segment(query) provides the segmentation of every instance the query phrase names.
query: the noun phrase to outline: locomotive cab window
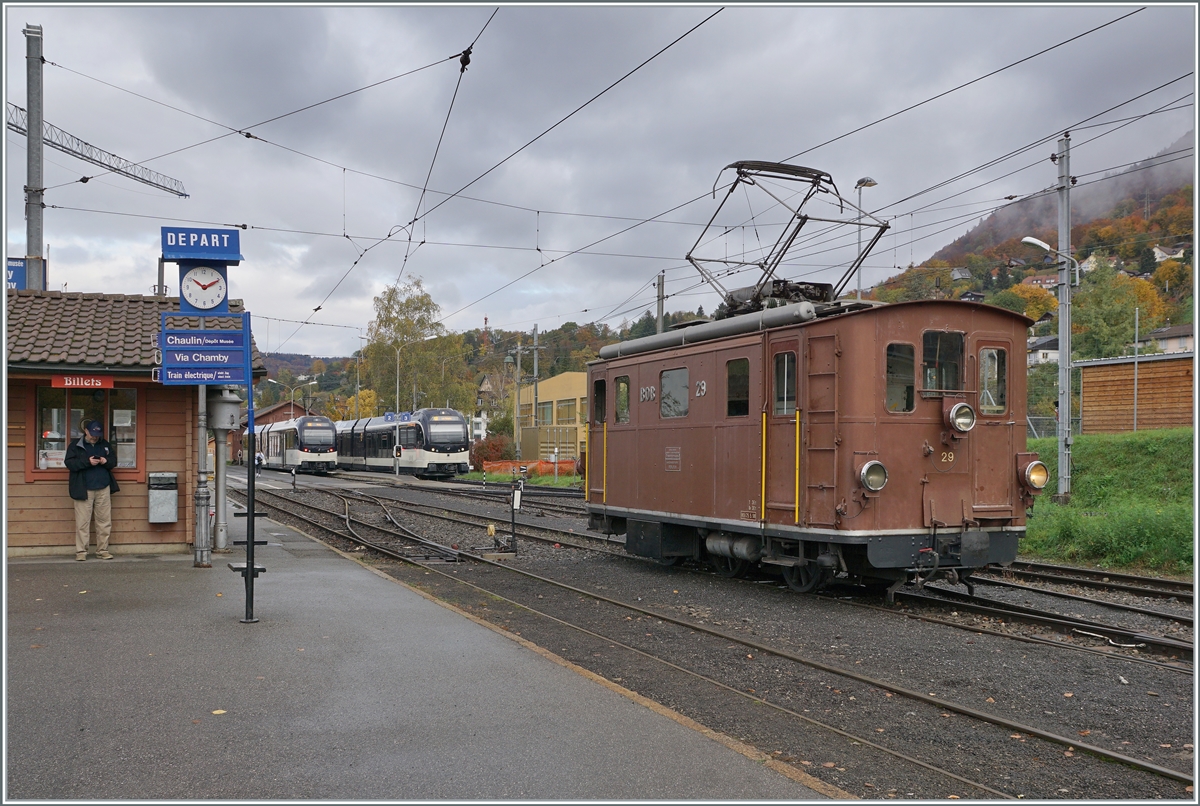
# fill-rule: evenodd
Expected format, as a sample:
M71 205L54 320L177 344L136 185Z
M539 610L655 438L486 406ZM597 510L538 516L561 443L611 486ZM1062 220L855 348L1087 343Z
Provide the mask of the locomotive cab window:
M677 418L687 416L689 400L689 377L687 368L662 371L660 378L660 415L664 418Z
M914 408L915 367L915 346L908 344L894 343L888 345L886 353L886 388L885 401L888 412L911 412Z
M777 416L789 416L796 413L796 355L793 351L774 354L774 402L773 413Z
M727 361L727 416L749 416L749 361L746 357Z
M615 406L616 422L621 423L628 423L630 420L630 385L628 376L622 376L617 378L615 382L616 388L616 401Z
M606 399L606 384L605 380L599 379L594 381L593 390L593 402L594 400L593 419L593 423L601 423L605 421L606 413L605 409Z
M986 415L1003 414L1006 410L1006 350L997 348L984 348L980 352L978 390L979 388L979 409L981 414Z
M922 358L924 391L961 391L963 387L962 371L964 351L964 337L962 333L934 331L926 331L923 335L923 354Z

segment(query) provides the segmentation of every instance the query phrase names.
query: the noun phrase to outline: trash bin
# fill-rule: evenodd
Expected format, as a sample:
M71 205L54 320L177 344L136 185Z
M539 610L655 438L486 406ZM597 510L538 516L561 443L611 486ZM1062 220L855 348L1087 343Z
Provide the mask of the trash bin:
M173 472L148 473L149 488L148 492L149 502L149 523L173 523L178 521L178 491L177 474Z

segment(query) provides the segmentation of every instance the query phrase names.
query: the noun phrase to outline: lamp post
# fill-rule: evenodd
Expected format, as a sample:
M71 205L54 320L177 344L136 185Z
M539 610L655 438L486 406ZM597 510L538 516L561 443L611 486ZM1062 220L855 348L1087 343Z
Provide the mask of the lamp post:
M290 418L295 420L294 413L294 393L295 389L304 387L304 386L316 384L316 380L293 386L289 386L273 379L268 378L267 381L284 387L289 389L290 397L290 402L289 406L290 410Z
M862 254L861 243L861 223L863 214L862 207L862 189L865 187L875 187L878 183L870 177L863 177L857 181L856 188L858 191L859 224L857 233L858 239L858 255L860 259ZM857 282L856 299L861 300L861 285L862 267L860 263L857 273Z
M355 420L359 420L359 403L361 391L360 378L361 354L363 347L360 343L360 347L356 355L356 384L355 407ZM367 340L368 337L361 335L357 337L361 340Z
M1039 248L1059 258L1059 298L1058 321L1059 325L1058 420L1056 429L1058 440L1058 503L1067 503L1071 490L1071 445L1073 441L1071 433L1070 384L1071 354L1071 311L1069 262L1074 268L1078 285L1079 264L1072 256L1050 247L1047 243L1032 237L1024 237L1021 242Z

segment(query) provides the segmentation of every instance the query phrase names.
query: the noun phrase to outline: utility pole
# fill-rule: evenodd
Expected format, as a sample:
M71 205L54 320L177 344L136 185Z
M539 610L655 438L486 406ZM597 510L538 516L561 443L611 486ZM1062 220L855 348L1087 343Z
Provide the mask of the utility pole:
M43 225L43 141L42 137L43 111L43 89L42 26L28 24L23 30L27 45L27 102L28 106L27 127L27 180L25 189L27 230L26 261L26 286L32 290L44 290L42 263Z
M1060 259L1058 281L1059 370L1058 375L1059 390L1058 401L1058 493L1053 500L1064 505L1069 502L1071 490L1071 446L1073 441L1071 425L1071 303L1070 262L1065 257L1071 254L1070 233L1070 203L1069 192L1071 181L1069 166L1069 131L1059 141L1055 162L1058 167L1058 250Z
M540 429L538 415L538 406L539 402L538 393L538 384L539 376L538 363L539 359L538 330L536 323L533 329L533 359L534 363L533 372L534 389L533 394L533 407L532 412L533 416L532 420L536 437L537 455L534 459L535 461L540 460Z
M665 282L665 271L661 271L657 283L657 326L656 331L659 335L664 332L664 312L665 292L664 288Z
M513 418L514 440L517 460L521 460L520 421L519 417L520 403L521 355L521 345L520 334L517 335L517 346L515 351L516 359L514 379L515 383L514 396L514 409Z

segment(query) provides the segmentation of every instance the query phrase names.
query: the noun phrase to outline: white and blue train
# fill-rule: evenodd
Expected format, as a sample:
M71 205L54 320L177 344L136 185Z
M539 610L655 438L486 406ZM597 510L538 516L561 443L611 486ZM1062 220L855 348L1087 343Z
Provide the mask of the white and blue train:
M323 474L337 468L336 435L334 424L329 418L321 416L303 416L291 420L258 425L254 427L256 448L264 454L266 467L271 469L290 470Z
M398 415L392 418L378 417L335 422L338 467L344 470L372 470L413 475L423 479L446 479L468 471L470 440L467 421L458 411L444 408L427 409Z

